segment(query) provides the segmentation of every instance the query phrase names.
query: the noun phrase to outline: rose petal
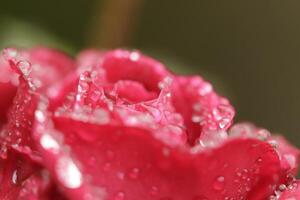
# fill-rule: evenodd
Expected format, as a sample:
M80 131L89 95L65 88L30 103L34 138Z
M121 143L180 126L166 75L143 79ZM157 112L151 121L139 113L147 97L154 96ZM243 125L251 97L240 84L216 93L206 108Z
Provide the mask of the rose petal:
M10 65L19 75L19 85L11 107L8 113L8 121L6 125L1 129L0 136L0 157L6 158L6 152L9 150L13 150L18 152L30 156L33 160L39 161L39 157L37 152L35 152L35 145L32 139L31 134L33 121L34 117L33 114L35 110L38 97L35 92L36 87L33 83L29 73L27 71L23 66L24 66L22 62L16 62L13 58L9 58ZM31 68L30 64L26 65L26 67Z
M178 113L174 112L174 109L171 103L170 84L167 79L162 82L162 89L158 97L152 100L139 102L140 103L131 104L118 97L118 93L106 95L105 89L98 85L97 84L97 76L88 71L86 71L80 75L77 88L77 93L70 97L70 102L64 103L64 106L60 107L56 112L57 116L67 117L85 122L89 121L93 123L104 124L113 124L117 123L132 127L136 127L143 128L152 132L155 133L156 137L166 142L177 144L186 145L186 134L183 125L183 119Z
M13 101L13 99L16 94L16 87L10 83L0 83L0 96L6 98L2 98L0 102L0 128L7 120L7 112Z
M214 92L211 85L199 77L198 76L192 77L186 77L178 76L174 78L172 89L172 93L173 103L177 112L179 112L184 118L188 133L188 136L190 144L194 144L197 139L203 134L212 130L225 130L231 125L235 112L233 108L229 103L227 99L219 96Z
M0 102L0 128L7 120L7 112L9 108L13 101L13 99L16 93L16 87L14 83L16 79L16 74L11 70L9 65L3 57L3 55L0 55L0 96L6 98L2 98Z
M290 144L286 139L281 136L271 135L271 134L268 130L261 128L257 127L254 125L250 123L238 123L233 126L229 131L229 135L232 137L255 138L261 140L266 141L274 147L280 158L282 175L285 180L283 182L289 181L288 180L291 174L292 175L296 175L298 170L299 164L299 158L300 154L299 149Z
M119 98L121 98L128 102L135 103L146 101L153 99L157 97L157 93L149 91L146 90L143 85L138 82L134 81L126 80L120 80L122 81L118 81L113 85L113 89L110 89L110 92L113 92Z
M154 91L159 91L158 84L161 81L168 75L170 74L161 63L149 57L143 55L135 51L131 52L123 50L114 50L116 51L109 52L105 55L102 62L101 67L105 69L106 73L107 79L112 82L116 82L119 80L132 80L140 82L149 90Z
M298 170L299 166L299 158L300 154L299 149L290 144L284 137L277 135L279 136L272 136L270 140L268 141L275 141L277 144L277 149L281 158L281 167L285 174L290 174L297 175Z
M280 167L278 156L273 148L267 143L252 139L242 139L230 140L218 148L196 154L191 153L189 149L182 146L171 146L161 140L156 139L153 134L144 129L119 125L97 125L68 118L58 117L53 125L47 118L47 123L38 123L35 130L36 138L42 152L46 159L44 163L65 191L69 198L76 199L81 199L87 194L91 195L97 191L101 194L104 190L108 199L121 198L135 200L146 199L176 199L180 200L201 198L214 199L235 198L256 199L265 198L272 193L270 186L277 184Z
M0 199L12 199L10 200L16 199L19 195L23 187L23 183L37 170L40 168L36 165L29 159L13 152L9 152L7 158L8 159L0 159Z
M66 200L66 198L59 192L57 187L56 187L52 181L49 176L49 173L45 170L38 173L36 173L31 176L26 180L23 183L17 198L19 200L50 200L54 199L57 200Z
M89 49L81 52L80 53L77 57L76 62L77 60L77 66L79 66L79 68L93 67L97 65L101 62L103 57L105 53L104 51L101 51L93 49Z
M282 189L284 189L284 191L278 191L276 195L271 196L270 200L296 200L300 199L300 189L299 184L300 184L299 180L297 180L290 185L286 187L282 187Z

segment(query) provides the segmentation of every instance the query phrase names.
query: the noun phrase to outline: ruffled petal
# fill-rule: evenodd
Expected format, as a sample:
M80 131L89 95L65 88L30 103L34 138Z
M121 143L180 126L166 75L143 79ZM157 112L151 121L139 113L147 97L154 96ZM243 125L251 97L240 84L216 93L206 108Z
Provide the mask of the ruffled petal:
M189 141L190 144L194 144L205 132L209 134L210 131L221 130L225 130L231 125L235 112L233 108L230 104L227 99L219 96L214 92L211 85L199 77L198 76L190 77L176 76L173 81L172 93L173 103L177 112L179 112L184 118L185 124L187 128Z
M106 72L107 79L111 82L115 82L119 80L132 80L140 82L150 91L159 91L158 83L163 80L166 76L170 75L170 74L161 63L149 57L143 55L136 51L114 50L116 51L108 52L104 57L101 66Z
M281 162L281 173L283 180L282 182L284 183L288 182L291 176L295 176L297 173L299 165L299 149L289 143L286 139L281 136L277 135L273 135L267 130L263 128L257 127L250 123L239 123L230 128L229 134L231 137L254 138L267 142L275 148Z
M274 194L269 197L269 200L296 200L300 199L300 191L299 184L300 184L299 180L295 180L287 184L283 184L279 185L275 191L274 190Z
M162 140L157 138L150 132L144 129L119 125L98 125L91 123L87 123L68 118L60 118L55 119L55 125L48 129L42 124L38 125L36 130L37 140L40 144L42 153L47 159L44 163L71 199L79 199L88 194L98 191L109 199L118 198L125 198L133 200L148 199L160 199L167 198L180 200L201 198L212 199L236 198L255 199L265 198L272 193L272 186L277 184L280 167L278 156L273 148L269 144L253 139L242 139L230 140L217 148L195 154L181 146L172 146Z

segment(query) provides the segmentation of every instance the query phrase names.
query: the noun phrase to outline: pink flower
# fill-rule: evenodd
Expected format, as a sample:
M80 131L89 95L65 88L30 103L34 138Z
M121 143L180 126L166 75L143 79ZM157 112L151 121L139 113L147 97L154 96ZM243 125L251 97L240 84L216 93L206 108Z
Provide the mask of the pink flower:
M238 124L231 126L235 111L226 98L217 95L210 84L198 76L179 76L170 72L159 62L136 51L117 50L108 52L89 50L83 52L75 59L55 50L43 48L25 50L5 49L0 60L0 93L2 97L0 104L0 200L24 199L35 200L42 199L153 200L227 200L248 199L252 200L267 199L297 199L300 194L297 181L294 177L297 172L299 160L299 151L280 136L273 136L266 130L247 123Z

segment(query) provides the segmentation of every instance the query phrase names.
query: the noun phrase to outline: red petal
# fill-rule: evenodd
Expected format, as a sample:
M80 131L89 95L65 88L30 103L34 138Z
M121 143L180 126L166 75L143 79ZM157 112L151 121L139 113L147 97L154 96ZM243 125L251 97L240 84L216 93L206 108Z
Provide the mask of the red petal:
M16 92L16 87L10 83L0 83L0 96L6 98L2 98L0 102L0 128L7 120L7 112L13 101L14 96L15 98Z
M84 68L89 67L93 67L99 64L102 60L105 53L106 52L96 50L94 49L90 49L80 52L80 53L77 57L77 66L78 64L79 68L84 67Z
M11 200L16 199L19 194L21 189L23 188L23 184L34 172L35 171L39 169L39 167L38 167L32 163L29 159L12 152L8 152L8 158L6 159L0 159L0 199L6 199Z
M157 93L149 91L146 90L143 85L138 82L134 81L126 80L120 80L122 81L118 81L113 85L113 89L110 89L110 92L113 92L119 98L121 98L128 102L135 103L141 102L153 99L157 97Z
M158 84L161 81L168 75L170 74L161 63L149 57L143 55L135 51L131 52L123 50L114 50L116 51L109 52L104 56L103 61L101 65L106 71L107 79L112 82L116 82L119 80L132 80L140 82L149 90L154 91L159 91Z
M184 117L186 128L187 126L189 140L190 144L194 144L196 140L201 135L205 132L208 132L212 130L226 130L231 124L235 113L233 107L229 104L228 100L224 98L219 96L212 90L212 86L199 77L184 77L178 76L174 78L172 91L173 101L176 111L180 113Z
M101 192L105 191L108 199L128 199L132 200L169 199L179 200L194 199L216 199L233 198L256 199L265 198L272 193L271 187L277 183L280 164L277 154L269 144L253 139L241 139L231 140L218 148L196 154L192 154L188 149L181 146L171 146L161 140L156 139L153 134L142 128L126 127L122 125L97 125L69 119L57 118L55 122L55 129L49 120L41 116L42 121L37 124L35 135L45 159L44 164L51 172L58 182L64 189L69 198L76 199L81 199L87 194L92 195L95 191Z
M290 144L284 137L280 136L271 136L273 137L269 140L277 142L277 149L281 158L281 167L285 174L290 174L297 175L298 170L299 166L299 159L300 153L299 149Z
M300 188L299 186L300 182L298 181L295 182L291 185L286 188L285 191L280 194L279 193L279 198L274 196L274 200L276 199L281 200L296 200L300 199ZM269 199L273 200L272 198Z
M19 80L19 84L17 92L15 96L11 107L8 113L8 121L2 129L0 135L0 157L5 158L7 150L12 149L19 152L29 156L33 159L37 161L39 160L39 157L35 151L35 145L31 136L32 126L34 117L33 114L36 108L38 97L35 92L35 87L30 77L30 73L23 67L25 66L29 68L31 67L29 63L25 65L22 61L18 62L12 57L8 59L12 68L20 75Z
M13 99L16 93L16 87L13 83L17 78L15 73L11 70L9 65L3 57L4 56L0 55L0 95L2 98L0 102L0 127L6 122L7 118L7 112L13 101Z
M231 137L232 137L255 138L266 141L276 148L278 154L280 158L281 164L281 169L283 178L285 179L284 182L289 181L286 179L289 179L290 175L296 175L298 170L299 164L299 159L300 153L299 149L290 144L286 139L281 136L271 135L271 134L268 130L261 128L257 127L254 125L250 123L239 123L237 124L236 124L230 129L229 133Z

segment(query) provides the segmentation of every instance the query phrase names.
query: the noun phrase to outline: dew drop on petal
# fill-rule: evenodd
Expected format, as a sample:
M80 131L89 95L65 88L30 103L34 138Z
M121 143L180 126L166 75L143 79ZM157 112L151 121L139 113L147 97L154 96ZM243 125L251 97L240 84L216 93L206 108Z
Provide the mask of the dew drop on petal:
M105 163L103 167L103 171L105 171L105 172L110 170L111 168L111 163Z
M27 76L31 73L32 69L32 68L31 64L27 61L21 61L19 62L18 62L17 66L22 73L26 76Z
M296 165L297 161L296 163L296 157L294 155L290 154L286 154L284 155L283 155L286 160L290 166L291 168L295 168L297 164Z
M223 176L218 176L220 177L217 177L213 184L213 188L218 191L223 190L224 189L225 179Z
M37 110L36 112L35 110L35 118L38 122L42 123L45 122L46 118L44 114L41 110Z
M203 119L200 115L193 115L192 118L192 122L196 123L200 123Z
M133 61L138 61L140 57L140 54L138 52L134 51L130 53L130 59Z
M75 164L71 158L65 157L61 157L57 162L56 167L56 171L58 178L62 183L64 186L73 189L78 188L81 186L82 182L82 175L78 168Z
M57 141L49 134L43 134L40 139L40 143L43 148L49 150L51 150L55 152L59 152L58 151L60 147Z
M17 172L18 174L17 170L14 170L12 175L12 179L11 179L13 184L17 185L18 183L18 176Z
M130 172L128 176L129 176L129 178L133 179L137 179L139 175L140 171L139 168L133 168Z
M278 188L279 188L280 192L281 191L287 190L285 189L287 188L285 184L280 184Z
M5 59L9 59L16 58L18 54L18 51L16 49L12 48L7 48L3 50L3 55Z
M123 192L119 192L115 195L114 200L124 200L125 198L125 193Z
M158 188L156 186L152 186L151 189L150 194L153 196L157 196L158 194Z
M124 172L117 172L117 178L121 180L124 180L125 176Z

